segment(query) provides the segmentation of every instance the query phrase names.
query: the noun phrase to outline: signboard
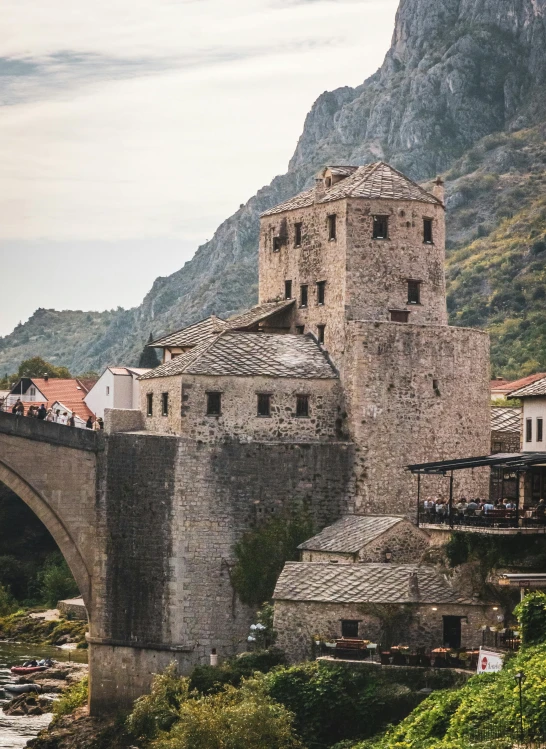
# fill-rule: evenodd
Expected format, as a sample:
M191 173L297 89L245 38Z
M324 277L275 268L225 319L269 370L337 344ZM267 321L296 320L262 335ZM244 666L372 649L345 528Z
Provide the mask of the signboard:
M497 672L503 669L503 655L499 653L487 650L480 647L477 670L478 674Z

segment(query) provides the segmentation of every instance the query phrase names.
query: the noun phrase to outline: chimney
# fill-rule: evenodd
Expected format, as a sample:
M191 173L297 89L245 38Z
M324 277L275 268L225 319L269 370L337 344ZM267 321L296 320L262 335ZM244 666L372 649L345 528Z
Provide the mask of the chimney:
M445 205L445 193L444 182L441 177L437 177L433 188L433 192L434 196L440 200L443 205Z
M47 382L48 382L49 376L47 372L45 374L44 372L43 379Z
M409 596L412 601L418 601L420 598L420 593L419 589L418 576L416 570L410 574L409 581Z
M314 203L318 203L324 198L326 190L325 189L324 180L321 176L315 179L315 190Z

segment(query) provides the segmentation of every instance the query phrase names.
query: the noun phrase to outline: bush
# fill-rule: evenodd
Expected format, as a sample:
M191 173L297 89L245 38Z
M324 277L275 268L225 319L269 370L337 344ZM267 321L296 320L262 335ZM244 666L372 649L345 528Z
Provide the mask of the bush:
M187 700L179 707L179 720L168 733L163 733L154 743L154 749L298 749L302 747L293 730L293 717L287 709L270 698L262 691L259 682L246 682L240 689L228 686L220 693Z
M14 611L15 605L13 600L9 592L0 584L0 616L6 616L10 614Z
M217 667L213 666L197 666L189 676L189 690L198 692L203 695L213 694L222 690L225 685L239 686L244 678L250 677L256 672L267 673L277 666L285 663L285 657L283 652L275 648L251 653L245 653L237 658L229 660Z
M515 608L514 613L518 620L521 630L523 645L534 645L546 642L546 594L542 592L537 591L526 596L520 604Z
M58 558L56 554L49 559L43 571L39 574L39 578L41 585L42 594L45 601L49 606L56 606L58 601L63 599L72 597L78 594L78 588L70 570L65 560Z
M62 716L71 714L78 708L87 704L88 696L88 677L85 678L73 685L57 700L53 704L53 713L56 720Z

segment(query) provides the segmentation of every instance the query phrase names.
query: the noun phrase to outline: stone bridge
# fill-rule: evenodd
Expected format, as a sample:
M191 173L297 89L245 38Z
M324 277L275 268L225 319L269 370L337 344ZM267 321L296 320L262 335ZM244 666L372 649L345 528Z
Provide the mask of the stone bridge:
M0 412L0 479L32 509L51 533L69 565L84 598L89 618L90 710L95 714L129 707L133 700L148 690L152 676L174 660L183 674L199 663L207 663L212 647L223 657L243 648L252 613L240 604L230 582L234 543L252 526L276 512L304 509L310 513L316 526L322 526L347 511L354 447L348 443L229 443L206 445L174 436L157 435L140 431L140 412L112 412L106 417L107 433L95 433Z

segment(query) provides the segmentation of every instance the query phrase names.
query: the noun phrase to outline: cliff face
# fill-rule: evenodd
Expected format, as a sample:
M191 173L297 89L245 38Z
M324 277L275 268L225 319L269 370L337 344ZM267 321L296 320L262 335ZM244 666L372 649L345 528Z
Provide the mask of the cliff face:
M73 327L75 314L40 311L31 320L0 341L0 372L11 371L27 356L37 354L69 366L74 372L100 368L110 363L134 363L151 329L156 336L212 313L230 314L256 301L258 222L259 213L309 185L319 167L327 163L362 164L384 158L416 180L426 180L459 164L448 185L449 227L457 250L477 236L486 237L507 217L500 209L483 217L484 190L467 191L461 203L460 182L487 173L509 176L496 182L496 191L514 187L511 175L529 170L528 160L515 158L517 133L538 128L546 119L546 0L401 0L391 47L381 68L358 88L346 87L321 95L310 112L287 173L275 179L218 228L212 240L200 247L192 260L172 276L157 279L140 307L103 316L98 326L86 326L84 312L76 341L68 334L63 315L69 315ZM494 133L514 134L494 149L494 163L480 164L475 152ZM56 335L47 339L48 317L54 324ZM455 322L460 311L455 300L452 311ZM479 318L485 326L490 320L486 313Z

